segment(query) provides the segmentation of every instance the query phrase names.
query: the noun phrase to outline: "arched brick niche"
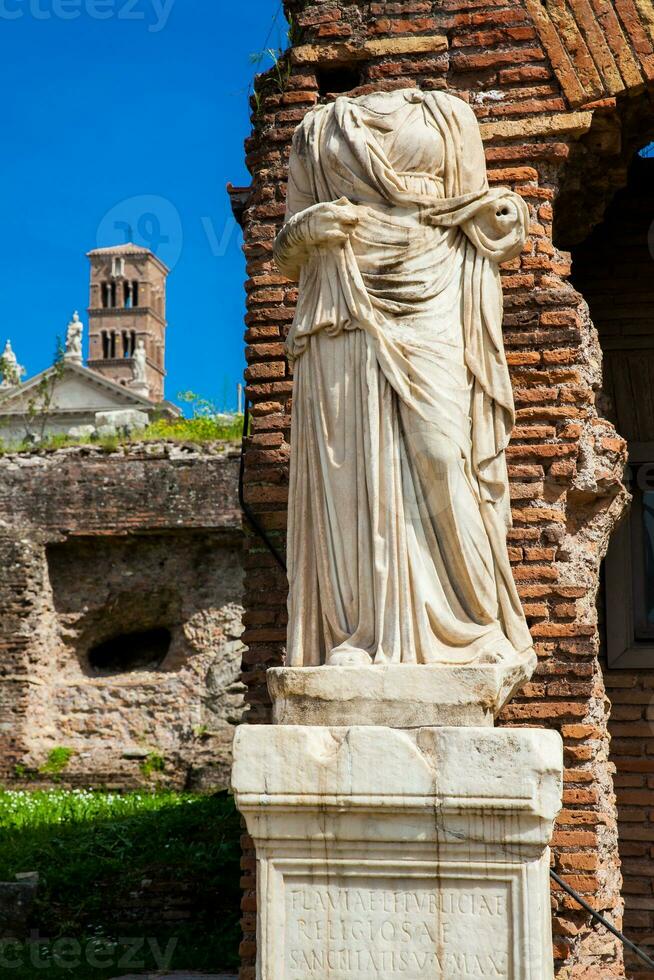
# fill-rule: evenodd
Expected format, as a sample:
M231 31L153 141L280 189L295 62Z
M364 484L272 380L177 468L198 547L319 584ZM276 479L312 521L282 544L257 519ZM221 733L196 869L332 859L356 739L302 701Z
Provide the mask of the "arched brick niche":
M600 346L585 301L570 279L570 246L585 238L625 179L622 156L625 120L645 111L654 78L654 26L641 0L587 4L574 0L566 7L553 0L401 0L359 3L293 0L285 6L292 23L292 46L274 70L258 78L253 103L253 133L246 145L252 184L243 218L247 262L246 377L253 418L245 458L245 492L249 504L281 552L284 548L293 375L284 354L284 339L294 313L296 290L273 266L271 245L283 218L287 161L293 130L309 108L344 91L361 92L410 86L445 89L469 101L481 122L491 183L510 186L526 200L531 215L530 236L522 256L503 268L505 303L504 334L519 416L509 452L514 524L508 540L516 579L539 655L538 673L502 715L501 724L554 727L562 733L566 747L565 797L554 840L554 866L590 903L621 925L622 902L616 813L608 735L608 704L600 662L596 604L600 566L609 538L628 498L621 481L626 449L610 420L601 417L596 400L602 384ZM255 534L246 533L245 679L252 723L271 721L264 674L284 658L287 586L284 573ZM625 977L621 945L593 923L556 889L552 895L557 980L606 980ZM248 839L244 839L243 980L253 980L256 945L255 861ZM591 212L590 173L606 174L607 162L623 169L595 212Z

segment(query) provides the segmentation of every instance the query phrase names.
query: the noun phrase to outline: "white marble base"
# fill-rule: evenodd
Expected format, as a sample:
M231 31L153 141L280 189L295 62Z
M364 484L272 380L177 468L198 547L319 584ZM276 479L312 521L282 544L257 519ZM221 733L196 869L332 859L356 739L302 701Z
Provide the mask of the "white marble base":
M149 398L149 384L145 381L131 381L127 383L127 387L135 394L145 398Z
M240 726L234 745L233 788L258 855L258 980L483 980L553 980L549 883L549 839L561 799L562 745L557 733L533 729L429 728L408 732L379 727Z
M520 660L490 664L429 666L404 664L356 666L282 667L267 671L267 681L273 704L273 719L276 724L337 726L348 725L383 725L405 729L432 726L492 726L502 707L531 676L536 664L534 652Z

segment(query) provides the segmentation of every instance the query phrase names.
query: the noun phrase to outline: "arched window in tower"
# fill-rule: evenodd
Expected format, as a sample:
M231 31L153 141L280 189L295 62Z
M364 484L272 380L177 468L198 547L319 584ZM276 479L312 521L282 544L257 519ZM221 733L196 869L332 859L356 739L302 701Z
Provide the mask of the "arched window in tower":
M136 333L133 329L130 333L130 356L133 356L136 349Z
M109 353L110 358L115 359L116 357L116 332L112 331L110 335L110 355Z
M110 283L104 282L101 285L101 300L103 309L109 307L109 295L110 291L109 284Z
M101 337L102 343L102 357L106 360L109 356L109 339L108 335L106 331L102 331Z
M116 283L115 281L111 283L110 294L110 305L113 309L116 307L117 293Z
M124 308L131 309L133 305L132 289L132 285L130 281L125 280L123 284Z
M128 331L122 331L122 357L126 358L130 356L130 335Z
M132 282L132 298L134 307L138 307L139 303L139 283L137 279Z
M112 276L116 278L123 278L125 271L125 261L124 257L120 257L114 256L112 259Z

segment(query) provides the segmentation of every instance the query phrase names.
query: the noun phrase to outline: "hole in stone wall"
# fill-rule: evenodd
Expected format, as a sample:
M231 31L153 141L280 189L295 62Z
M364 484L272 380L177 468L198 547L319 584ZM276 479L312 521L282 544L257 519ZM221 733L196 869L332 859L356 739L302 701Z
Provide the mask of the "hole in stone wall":
M362 84L362 74L360 66L337 65L328 68L324 67L316 70L316 78L320 95L325 96L334 93L342 93L351 91Z
M169 650L171 642L171 634L167 628L155 628L145 631L121 634L94 646L88 653L89 667L97 674L112 675L142 670L155 670L160 668Z

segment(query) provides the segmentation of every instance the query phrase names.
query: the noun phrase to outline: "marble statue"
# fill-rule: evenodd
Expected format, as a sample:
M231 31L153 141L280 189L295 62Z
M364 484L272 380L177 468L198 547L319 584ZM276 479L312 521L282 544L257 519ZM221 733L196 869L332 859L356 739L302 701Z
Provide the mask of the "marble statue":
M146 383L146 351L144 341L139 339L133 355L132 363L133 377L133 383L142 384Z
M82 363L82 347L83 325L80 320L78 312L75 311L67 327L66 343L65 348L65 358Z
M308 113L295 134L291 156L286 220L273 249L280 270L300 285L297 312L287 341L295 371L288 537L290 595L287 666L394 664L461 665L524 663L535 658L508 559L506 536L510 520L506 449L514 422L514 404L502 337L502 295L498 265L519 255L527 236L528 210L523 200L510 190L490 189L477 119L466 103L446 93L404 90L355 98L341 97Z
M502 338L502 294L498 266L520 254L527 235L528 208L518 195L488 186L480 129L468 104L446 93L406 90L337 100L309 111L295 134L290 161L287 217L273 249L281 271L299 283L297 312L287 341L294 368L288 552L290 588L287 665L267 670L273 725L240 725L235 737L232 788L257 852L257 976L272 980L394 980L500 977L504 980L554 980L548 845L562 797L563 742L555 731L493 728L494 718L534 670L536 658L511 571L506 542L510 516L506 450L514 420L512 392Z
M2 376L2 380L0 384L0 389L7 389L12 388L18 385L25 374L25 368L18 364L16 356L12 348L11 341L7 339L5 347L0 359L0 373Z

